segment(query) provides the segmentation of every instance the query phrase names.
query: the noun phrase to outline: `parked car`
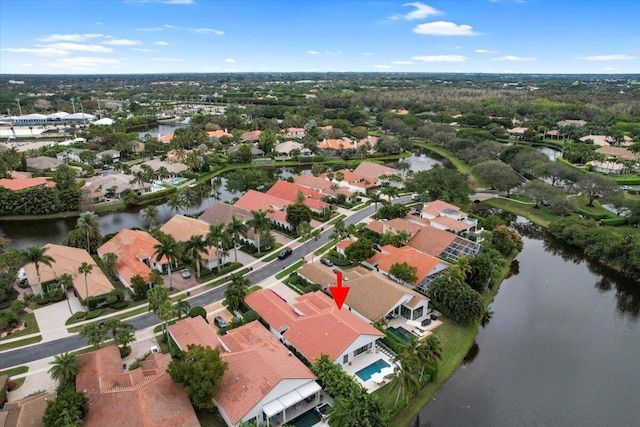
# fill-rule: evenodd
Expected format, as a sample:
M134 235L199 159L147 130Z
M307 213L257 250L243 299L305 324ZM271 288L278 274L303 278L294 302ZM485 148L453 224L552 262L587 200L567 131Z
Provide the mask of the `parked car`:
M381 246L377 243L374 243L373 245L373 249L379 252L383 251L382 250Z
M430 314L430 319L434 321L437 320L437 315L435 314Z
M414 201L420 201L421 195L417 193L413 193L411 196L411 199Z
M330 260L326 258L321 258L320 261L323 265L325 265L329 267L331 267L333 266L333 262Z
M219 327L222 328L226 328L228 325L226 321L220 316L216 316L214 319L214 324Z
M285 248L285 249L281 251L278 255L278 259L281 260L282 260L288 257L292 254L292 250L289 248Z
M181 276L185 279L187 279L191 277L190 271L187 269L182 269L181 272Z
M153 353L159 353L159 348L156 346L154 345L150 347L150 352Z

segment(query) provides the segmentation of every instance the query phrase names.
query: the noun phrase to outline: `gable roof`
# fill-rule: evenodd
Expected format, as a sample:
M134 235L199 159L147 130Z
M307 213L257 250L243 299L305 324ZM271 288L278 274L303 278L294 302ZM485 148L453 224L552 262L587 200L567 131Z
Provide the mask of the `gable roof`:
M407 301L414 298L427 300L429 299L413 290L401 285L382 275L374 272L364 275L364 276L350 280L348 284L350 290L345 301L348 306L356 310L373 322L380 319L390 312L395 306L400 301L404 298Z
M336 275L329 269L323 266L316 264L308 263L296 270L297 274L318 285L323 286L329 285L333 286L336 282Z
M81 248L76 248L49 243L44 246L46 249L46 255L51 256L54 260L50 266L40 263L39 267L41 283L44 283L55 280L65 273L72 276L74 289L80 298L84 300L87 296L87 289L90 297L108 294L115 288L86 250ZM37 277L35 264L31 263L24 266L27 279L30 284L37 284ZM86 275L87 282L85 287L85 279L84 274L79 273L78 269L84 262L93 266L92 272Z
M192 218L177 214L176 214L159 229L164 233L170 235L178 242L186 242L193 236L201 236L204 240L209 231L209 224L199 219ZM212 261L217 258L217 250L213 247L209 247L202 255L205 260Z
M320 192L324 194L329 195L343 194L348 197L350 197L354 194L345 187L342 187L335 191L331 189L331 186L335 184L327 179L310 175L302 174L294 177L294 183L304 187L307 187Z
M419 251L409 246L405 246L401 248L397 248L391 245L382 246L382 252L376 252L373 257L369 258L366 262L377 267L382 271L389 272L393 264L406 262L408 264L417 268L416 275L417 279L413 284L415 285L423 281L434 269L437 265L441 261L434 257L425 253Z
M284 379L316 379L315 375L300 361L296 358L266 329L257 320L229 331L223 336L218 336L202 317L198 316L193 318L184 319L169 327L170 334L182 349L186 349L188 345L193 344L220 349L222 360L227 363L227 368L222 378L221 386L214 396L216 402L235 425Z
M26 397L18 401L6 402L0 414L0 426L5 427L44 427L42 420L45 411L47 407L47 402L55 400L56 393L48 393L44 392L32 396Z
M90 197L98 197L106 194L108 189L115 186L116 190L115 193L117 194L121 193L127 189L140 190L145 187L138 182L132 183L135 178L131 175L117 173L113 174L98 175L89 179L84 185L83 189L87 190Z
M290 201L293 203L297 202L298 192L301 192L305 198L309 198L319 200L325 196L325 195L315 190L291 182L279 180L265 193L271 195Z
M231 138L233 138L233 134L229 133L224 130L217 130L213 131L208 131L207 134L209 138L214 138L214 137L219 139L223 137L224 136Z
M256 211L261 210L265 212L270 210L273 212L268 212L267 216L272 219L286 224L286 206L292 203L284 199L254 190L250 190L234 204L234 206L250 211Z
M426 226L411 238L407 244L412 247L420 251L433 256L439 256L455 241L458 236L453 233L430 226Z
M102 256L107 253L114 253L118 256L117 271L129 284L132 277L139 274L144 280L148 280L151 268L141 261L146 258L155 260L155 251L154 246L159 244L159 241L149 234L140 230L124 229L98 248L98 253ZM161 264L166 264L168 259L164 255L160 261Z
M361 175L373 178L378 178L382 175L398 175L400 174L398 170L393 168L378 164L370 162L364 161L355 168L353 172Z
M152 353L138 368L131 371L123 372L119 350L116 345L110 345L99 350L78 356L83 366L76 377L76 390L85 392L89 400L90 409L83 421L85 427L104 427L147 426L151 427L196 426L200 425L196 415L182 385L173 382L166 371L168 364L172 359L169 354Z
M198 219L210 224L217 224L222 223L226 224L230 223L233 217L237 217L245 221L252 217L250 211L236 206L227 204L223 202L217 201L203 213Z
M348 149L352 150L357 149L357 145L350 139L345 137L340 139L325 139L317 144L317 148L327 150L327 149L336 150L344 150Z
M309 361L313 362L323 354L327 354L331 360L336 360L345 349L361 336L383 337L385 335L352 313L346 310L338 310L334 301L322 292L314 292L298 296L292 306L269 288L251 293L245 298L245 302L273 327L279 331L285 326L289 326L283 336Z
M255 131L245 132L241 134L241 136L242 140L247 141L257 141L261 135L262 131L258 130Z
M436 200L425 203L422 209L422 213L434 217L439 217L443 214L456 214L463 218L469 217L466 213L461 211L459 207L441 200Z
M60 161L56 158L53 158L45 156L37 156L32 158L27 158L26 163L27 161L27 167L42 170L46 170L53 169L60 165ZM79 151L85 151L84 149Z
M51 188L55 187L55 182L46 179L42 177L36 177L34 178L22 178L8 179L4 178L0 179L0 186L13 191L17 191L35 187L44 186Z

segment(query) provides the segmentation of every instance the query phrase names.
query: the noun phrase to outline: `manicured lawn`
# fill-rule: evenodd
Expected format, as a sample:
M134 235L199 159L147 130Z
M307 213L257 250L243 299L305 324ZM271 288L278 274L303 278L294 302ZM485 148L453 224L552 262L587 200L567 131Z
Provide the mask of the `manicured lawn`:
M28 366L19 366L13 368L0 371L0 376L6 375L10 377L24 373L28 372L29 369Z
M23 315L22 315L20 319L25 322L27 326L22 331L15 332L9 335L4 339L10 339L28 335L40 332L34 313L28 313Z
M37 343L41 341L43 337L40 336L36 337L28 338L21 340L5 344L0 344L0 351L3 351L12 349L28 345Z
M346 217L346 215L339 215L339 216L335 218L328 222L328 225L332 225L339 221L341 219L345 219Z
M275 275L275 278L279 280L285 277L291 273L304 264L304 260L300 260Z
M330 241L329 242L320 248L315 251L314 252L315 255L318 256L320 255L331 248L336 244L336 240L335 239Z
M541 207L537 209L532 205L528 205L506 199L499 198L501 199L490 199L483 202L485 204L492 207L502 209L524 217L536 224L546 228L553 221L554 221L560 218L544 207Z

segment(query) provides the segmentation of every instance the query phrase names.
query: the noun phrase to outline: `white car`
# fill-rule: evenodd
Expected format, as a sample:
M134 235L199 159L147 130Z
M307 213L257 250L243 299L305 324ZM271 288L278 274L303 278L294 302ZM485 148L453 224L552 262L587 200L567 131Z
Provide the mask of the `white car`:
M150 352L153 353L159 353L159 349L156 345L150 347Z
M181 276L185 279L187 279L191 277L190 271L187 269L182 269L181 272Z

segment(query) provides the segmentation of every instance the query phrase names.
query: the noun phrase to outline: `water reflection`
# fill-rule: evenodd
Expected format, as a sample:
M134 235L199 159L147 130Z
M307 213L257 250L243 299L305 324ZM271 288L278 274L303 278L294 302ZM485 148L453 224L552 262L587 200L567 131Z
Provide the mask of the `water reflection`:
M472 345L469 349L467 353L464 357L462 361L463 365L467 365L471 363L478 356L479 352L479 346L476 340Z

